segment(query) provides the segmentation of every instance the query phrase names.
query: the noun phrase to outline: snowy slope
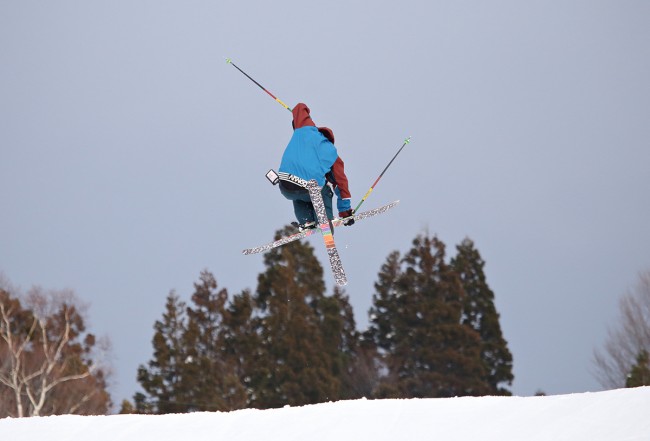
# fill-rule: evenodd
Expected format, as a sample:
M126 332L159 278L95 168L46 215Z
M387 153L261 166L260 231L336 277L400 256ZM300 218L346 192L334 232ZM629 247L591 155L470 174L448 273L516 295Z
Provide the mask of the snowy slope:
M0 420L0 439L10 441L88 441L143 441L216 440L229 441L248 440L280 441L387 440L501 441L568 440L577 441L650 440L650 387L593 393L540 397L498 397L396 400L358 400L270 410L244 410L227 413L201 413L155 416L127 415L99 416L64 416Z

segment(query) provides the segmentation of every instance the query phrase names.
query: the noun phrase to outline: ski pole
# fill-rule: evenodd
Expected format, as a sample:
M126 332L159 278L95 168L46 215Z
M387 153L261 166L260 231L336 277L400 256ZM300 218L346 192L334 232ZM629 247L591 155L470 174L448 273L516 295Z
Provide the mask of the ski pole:
M378 182L402 150L410 141L411 137L410 136L405 139L403 144L379 176L372 185L368 191L363 197L355 209L354 208L353 214L357 212L359 208L370 194Z
M293 110L289 107L283 102L271 93L260 84L251 77L241 69L234 63L232 61L230 58L226 58L227 63L232 65L244 75L248 78L276 101L280 104L285 108L291 112Z

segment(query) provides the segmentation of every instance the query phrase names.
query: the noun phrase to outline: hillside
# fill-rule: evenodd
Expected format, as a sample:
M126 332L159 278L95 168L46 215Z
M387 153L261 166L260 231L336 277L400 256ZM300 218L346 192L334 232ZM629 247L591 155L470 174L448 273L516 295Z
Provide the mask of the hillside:
M153 416L131 415L93 416L64 416L0 420L0 435L3 440L35 440L64 441L77 440L114 441L247 440L282 441L297 440L303 441L362 440L385 441L402 440L497 440L501 441L566 440L579 441L650 440L650 387L592 393L539 397L496 397L436 399L386 400L357 400L269 410L243 410L226 413L200 413Z

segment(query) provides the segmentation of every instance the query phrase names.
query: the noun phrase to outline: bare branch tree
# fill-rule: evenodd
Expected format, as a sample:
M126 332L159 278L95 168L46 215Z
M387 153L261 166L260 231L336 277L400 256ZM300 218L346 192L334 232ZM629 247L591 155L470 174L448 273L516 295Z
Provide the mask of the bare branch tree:
M29 319L26 313L22 310L18 301L10 298L6 291L0 290L0 336L5 343L0 348L0 355L2 355L2 361L0 373L0 383L8 388L13 394L16 416L20 417L24 416L23 399L25 384L29 379L25 377L24 356L25 351L33 336L38 322L35 318ZM24 328L26 323L31 321L27 333L20 333L19 328Z
M77 308L78 302L71 291L52 291L46 294L39 288L32 288L26 298L27 309L6 290L0 286L0 402L4 403L0 409L0 416L34 416L67 413L106 413L110 399L105 390L104 373L98 365L94 364L89 356L95 341L93 334L87 334L83 343L79 341L85 330L82 316ZM88 406L93 401L93 406Z
M625 387L627 377L642 351L650 352L650 269L640 274L638 283L633 291L628 291L619 301L620 321L617 328L608 330L608 337L602 350L596 350L594 354L595 376L602 386L608 388L620 388Z

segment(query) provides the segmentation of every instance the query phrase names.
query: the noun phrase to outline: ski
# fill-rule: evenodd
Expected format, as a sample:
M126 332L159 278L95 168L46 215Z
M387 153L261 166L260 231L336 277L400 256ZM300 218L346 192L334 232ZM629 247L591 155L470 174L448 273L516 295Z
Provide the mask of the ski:
M343 267L335 244L331 225L326 213L326 209L322 197L322 189L318 184L316 180L310 180L307 185L307 189L315 211L317 216L317 221L322 234L333 274L337 285L342 286L347 285L347 278Z
M245 255L261 253L269 250L303 238L308 237L320 230L318 229L310 229L287 236L281 238L270 243L260 246L246 249L241 252ZM344 222L352 218L357 221L378 215L385 212L399 204L399 199L383 206L374 209L359 213L347 218L338 218L331 220L334 227L342 226Z

